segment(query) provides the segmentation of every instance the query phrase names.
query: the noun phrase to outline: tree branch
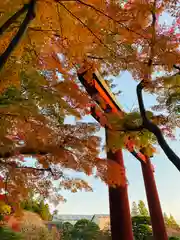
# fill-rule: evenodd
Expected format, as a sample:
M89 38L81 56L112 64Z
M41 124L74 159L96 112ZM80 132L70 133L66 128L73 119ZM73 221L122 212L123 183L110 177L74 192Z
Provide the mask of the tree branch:
M96 8L96 7L92 5L87 3L88 2L84 2L80 0L75 0L78 2L85 6L86 6L90 8L104 16L111 20L120 25L129 31L135 33L135 34L140 36L145 39L147 39L146 37L139 33L138 33L132 29L131 29L122 23L120 19L120 21L115 19L109 15L105 13L105 12L101 10Z
M144 163L144 161L135 150L129 152L138 160L143 163ZM146 155L142 154L144 157L145 159L145 156Z
M30 0L30 1L27 7L28 10L25 18L20 26L19 30L18 31L14 37L11 41L7 48L4 52L0 57L0 70L2 69L12 52L18 44L21 38L25 32L28 26L31 21L35 16L34 7L35 9L36 0Z
M54 175L51 168L50 167L46 168L38 168L23 166L18 166L15 168L19 169L28 170L32 170L44 172L47 171L51 172L52 175Z
M179 74L180 72L180 67L174 64L173 67L178 70L179 70Z
M147 64L149 68L148 79L148 81L150 77L149 77L152 71L153 62L154 54L154 47L156 39L156 0L154 0L151 12L152 17L152 21L151 25L152 29L152 38L150 44L150 50L149 59Z
M169 146L166 141L159 127L149 120L146 115L146 112L144 104L142 95L142 91L144 86L144 81L141 81L137 86L137 94L139 107L143 123L144 128L148 130L153 133L156 137L159 144L163 150L166 155L169 159L180 172L180 159L175 153Z
M5 165L3 166L8 166L6 165L13 167L17 169L28 170L42 171L41 172L49 171L52 175L53 176L54 174L51 168L50 167L46 168L39 168L24 166L17 166L19 165L15 162L5 162L1 160L0 159L0 164Z
M17 20L28 8L28 4L24 4L24 6L20 9L5 22L0 28L0 36L9 28L11 24Z
M71 16L77 20L91 33L96 39L97 40L98 40L100 44L101 44L116 56L116 53L104 43L101 39L102 38L100 38L94 33L90 27L86 25L83 21L69 10L64 4L59 1L59 3Z
M145 129L143 125L133 127L126 125L125 124L124 128L120 129L116 128L109 129L111 128L108 129L114 132L138 132L143 130L144 129Z
M98 60L104 60L104 57L93 56L91 55L87 55L87 58Z
M19 155L46 155L50 153L48 150L44 151L46 150L42 151L44 150L38 150L31 148L25 147L23 147L21 148L13 150L15 151L11 150L13 151L9 151L2 153L0 153L0 158L10 158L16 155L17 155L17 151Z
M32 148L26 147L25 145L25 147L14 149L16 150L9 151L2 153L0 153L0 160L0 164L7 165L11 166L15 168L27 170L29 169L37 171L48 171L53 175L51 176L55 176L55 174L52 170L51 167L45 168L38 168L23 166L17 166L19 165L15 162L7 162L6 159L14 157L18 158L18 155L23 155L30 156L37 155L46 156L49 154L54 154L54 148L46 148L46 150L39 150ZM68 152L72 154L74 154L74 153L67 149L64 149ZM59 148L64 148L61 146L59 146ZM5 159L5 161L1 160L1 159ZM61 174L62 175L63 175L62 171Z

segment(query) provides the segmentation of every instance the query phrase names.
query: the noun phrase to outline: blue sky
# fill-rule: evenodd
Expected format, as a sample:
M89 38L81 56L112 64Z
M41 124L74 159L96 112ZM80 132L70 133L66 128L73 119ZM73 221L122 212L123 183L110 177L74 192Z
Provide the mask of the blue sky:
M82 174L74 173L73 176L81 176L91 184L93 188L94 192L84 192L72 193L65 191L61 192L67 199L67 203L60 204L57 208L59 210L59 214L105 214L109 213L108 196L108 189L106 185L99 180L95 179L92 177L87 177ZM180 174L178 171L171 163L159 148L159 153L155 155L152 161L155 166L155 177L158 189L161 202L162 208L167 214L172 213L177 220L180 220L180 192L179 188L180 180ZM124 159L127 172L127 176L129 184L128 188L130 204L134 201L144 200L146 203L146 198L141 171L140 163L131 155L126 151L124 151ZM136 89L137 83L134 81L129 73L125 72L120 76L115 79L115 84L116 82L123 93L117 98L126 111L130 111L132 107L137 106ZM177 141L170 141L169 144L180 157L180 150L179 131L176 132L177 137ZM155 96L144 94L144 98L145 102L147 108L151 106L155 103ZM102 128L98 134L104 139L104 129ZM93 121L93 118L88 117L83 120L88 121ZM72 122L72 118L66 121Z

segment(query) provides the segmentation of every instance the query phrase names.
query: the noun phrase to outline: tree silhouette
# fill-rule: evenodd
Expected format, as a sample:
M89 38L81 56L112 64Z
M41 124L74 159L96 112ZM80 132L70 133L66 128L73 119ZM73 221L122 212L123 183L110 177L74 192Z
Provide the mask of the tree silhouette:
M142 216L149 216L149 214L144 202L141 200L140 200L138 204L139 215L140 214Z

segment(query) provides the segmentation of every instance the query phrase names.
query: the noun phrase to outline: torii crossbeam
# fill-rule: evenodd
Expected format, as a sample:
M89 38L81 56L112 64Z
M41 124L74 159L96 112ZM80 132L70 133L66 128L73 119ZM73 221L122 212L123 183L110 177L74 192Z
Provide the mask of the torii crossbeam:
M91 107L91 114L101 125L100 119L100 115L106 113L115 113L121 118L123 117L124 113L121 108L115 97L109 88L104 80L100 75L98 71L93 66L85 65L78 70L78 78L85 88L87 92L96 103L101 109L101 113L97 112L95 107ZM166 231L159 199L154 177L152 166L149 158L142 153L135 150L135 146L132 145L130 141L127 141L126 146L127 150L135 157L141 162L142 169L147 198L151 219L153 231L153 235L155 240L166 240L168 239ZM115 188L109 187L109 194L110 214L111 226L112 240L133 240L133 236L129 204L127 189L127 185L125 186L117 187ZM110 150L107 153L107 157L112 160L116 161L125 171L123 157L121 148L113 154ZM106 130L106 141L108 138L108 129L110 126L107 119L107 122L103 126Z

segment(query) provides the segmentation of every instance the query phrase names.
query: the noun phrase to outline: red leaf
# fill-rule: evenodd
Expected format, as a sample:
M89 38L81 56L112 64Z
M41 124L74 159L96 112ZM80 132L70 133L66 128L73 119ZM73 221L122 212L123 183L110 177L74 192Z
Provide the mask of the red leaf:
M5 199L5 195L0 194L0 200L4 200Z
M19 232L20 231L20 227L18 222L14 222L11 227L15 232Z

